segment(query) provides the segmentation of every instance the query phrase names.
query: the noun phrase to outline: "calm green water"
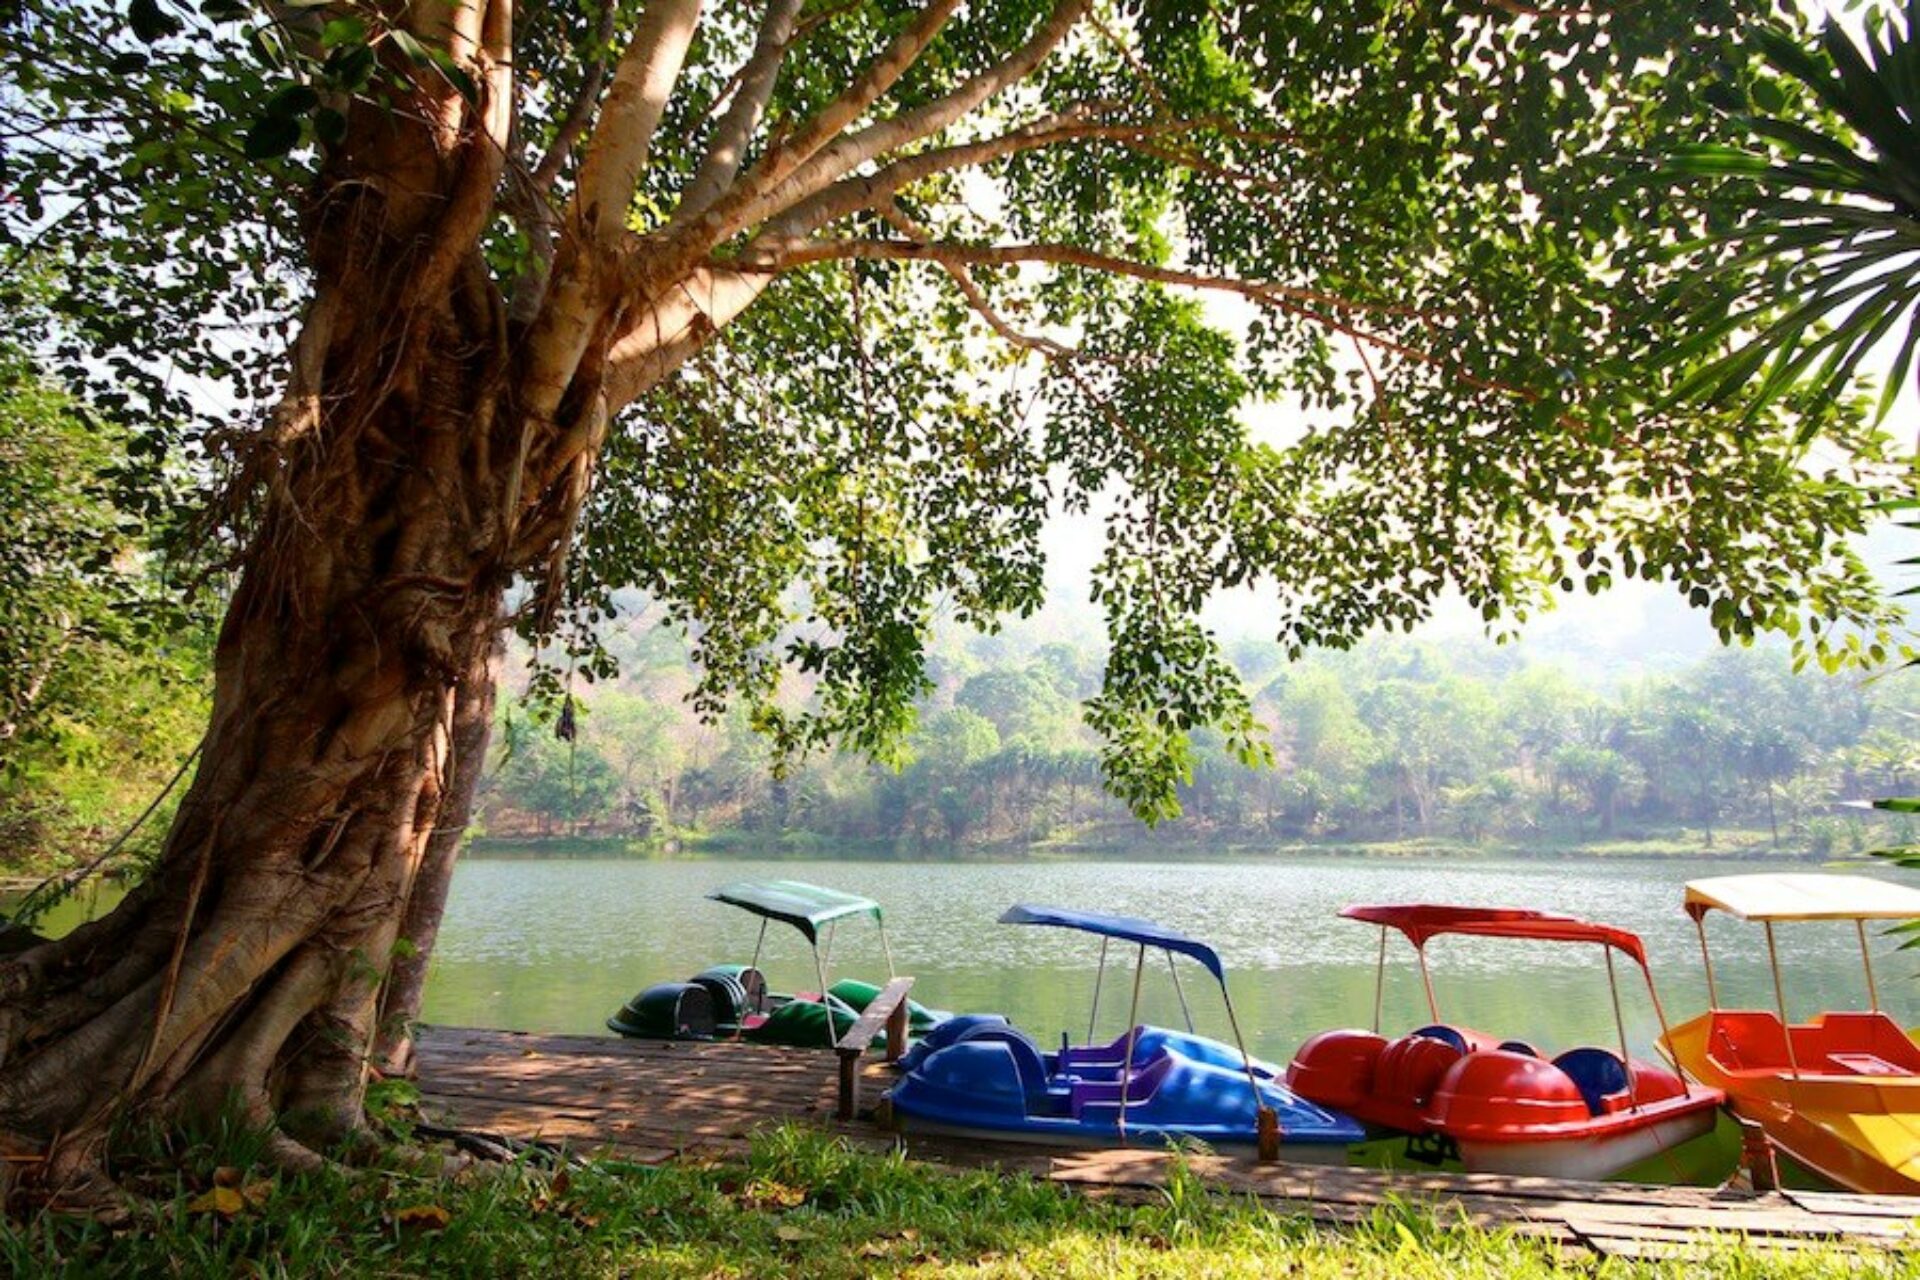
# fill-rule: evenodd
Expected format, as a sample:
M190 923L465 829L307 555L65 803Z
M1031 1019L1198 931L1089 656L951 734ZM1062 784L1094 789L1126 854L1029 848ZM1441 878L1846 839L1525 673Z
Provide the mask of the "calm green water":
M916 997L949 1010L1003 1012L1044 1040L1086 1034L1099 942L1070 932L994 923L1007 904L1023 901L1148 916L1208 940L1221 952L1252 1049L1281 1062L1315 1029L1370 1022L1379 932L1335 916L1340 906L1361 901L1430 901L1559 909L1632 929L1645 938L1669 1016L1677 1022L1705 1006L1705 987L1694 930L1679 908L1681 883L1689 878L1769 869L1753 863L1307 859L1198 863L1082 862L1037 864L580 860L490 857L465 861L457 873L427 995L426 1017L439 1023L595 1033L620 1002L649 982L685 978L710 963L750 958L758 921L702 896L727 879L794 878L875 897L885 906L897 968L917 977ZM1553 1049L1615 1039L1605 968L1597 947L1448 937L1428 948L1441 1011L1449 1019ZM1857 941L1848 925L1794 924L1777 929L1791 1012L1865 1005ZM1708 922L1724 998L1756 1007L1773 1007L1761 930L1718 917ZM1411 950L1397 936L1389 942L1385 1006L1389 1031L1428 1021ZM1886 1005L1907 1026L1920 1020L1915 960L1876 938L1876 971ZM815 986L811 955L799 934L775 925L762 963L777 990ZM872 926L855 920L840 927L829 976L883 976L885 962ZM1181 975L1199 1030L1227 1038L1224 1010L1203 969L1183 960ZM1650 1054L1657 1023L1643 983L1623 965L1624 1011L1637 1052ZM1145 972L1142 1020L1178 1026L1179 1006L1163 958ZM1109 967L1098 1031L1116 1036L1124 1023L1131 969Z

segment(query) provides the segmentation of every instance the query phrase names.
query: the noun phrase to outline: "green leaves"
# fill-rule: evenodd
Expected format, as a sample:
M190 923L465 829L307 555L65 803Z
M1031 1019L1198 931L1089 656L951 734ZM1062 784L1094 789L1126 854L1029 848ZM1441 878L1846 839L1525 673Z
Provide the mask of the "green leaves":
M1837 23L1828 23L1811 49L1777 26L1757 25L1752 40L1782 81L1761 80L1753 98L1762 113L1735 118L1752 139L1746 146L1682 146L1671 151L1668 172L1687 179L1732 181L1740 223L1691 249L1696 265L1688 311L1693 327L1728 347L1680 382L1675 395L1717 406L1742 400L1751 416L1803 383L1816 401L1838 403L1866 357L1890 337L1898 339L1893 365L1877 405L1882 419L1905 384L1920 337L1920 98L1913 71L1920 58L1914 8L1907 22L1889 21L1861 48ZM1831 113L1822 121L1776 115L1804 92ZM1810 416L1804 434L1820 430L1823 415Z
M134 35L143 42L151 44L179 33L183 27L178 18L165 11L157 0L130 0L127 13L128 23Z

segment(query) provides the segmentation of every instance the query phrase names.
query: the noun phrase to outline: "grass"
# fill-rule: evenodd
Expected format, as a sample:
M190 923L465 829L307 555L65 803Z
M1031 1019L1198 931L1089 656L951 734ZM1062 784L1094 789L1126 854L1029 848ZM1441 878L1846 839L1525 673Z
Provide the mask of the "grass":
M920 1277L1350 1277L1703 1276L1909 1275L1893 1259L1816 1253L1773 1259L1729 1244L1684 1265L1560 1259L1542 1244L1507 1233L1446 1224L1424 1209L1390 1205L1350 1228L1333 1231L1212 1191L1183 1175L1145 1205L1089 1200L1027 1177L952 1172L859 1151L811 1131L787 1128L763 1135L744 1162L647 1168L600 1162L558 1173L529 1166L487 1166L452 1180L377 1174L276 1177L253 1165L258 1140L239 1134L164 1153L127 1181L149 1199L136 1227L119 1230L48 1216L0 1225L0 1273L17 1276L276 1277L378 1276L714 1277L902 1275Z

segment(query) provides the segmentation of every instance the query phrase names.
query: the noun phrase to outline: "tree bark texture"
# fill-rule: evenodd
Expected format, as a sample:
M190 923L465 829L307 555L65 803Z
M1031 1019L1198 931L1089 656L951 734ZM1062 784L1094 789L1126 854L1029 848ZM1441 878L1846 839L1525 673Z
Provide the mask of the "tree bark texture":
M216 649L214 704L203 758L153 874L110 915L0 965L0 1134L48 1157L38 1165L12 1163L59 1188L89 1183L106 1123L130 1104L157 1103L168 1113L237 1109L255 1124L285 1116L282 1153L290 1158L357 1132L380 1016L411 1018L488 732L505 588L528 551L522 525L552 519L553 485L529 481L505 307L480 257L474 190L490 205L500 169L481 103L471 123L450 130L432 113L356 109L348 144L332 158L307 212L315 292L294 350L287 394L247 462L252 538ZM419 952L381 996L402 933ZM404 1064L409 1045L400 1034L383 1044L389 1065Z

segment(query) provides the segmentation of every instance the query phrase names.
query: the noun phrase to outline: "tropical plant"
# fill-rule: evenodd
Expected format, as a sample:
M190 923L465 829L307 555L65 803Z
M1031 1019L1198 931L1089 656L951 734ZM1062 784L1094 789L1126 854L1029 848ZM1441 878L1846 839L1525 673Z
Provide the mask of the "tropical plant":
M1891 333L1899 335L1877 408L1883 418L1905 385L1920 339L1920 0L1908 0L1903 15L1873 11L1861 41L1831 18L1810 47L1778 24L1757 25L1752 38L1775 76L1754 78L1735 118L1750 137L1746 144L1703 143L1675 148L1671 170L1685 177L1731 181L1752 188L1736 224L1684 247L1707 263L1680 295L1695 307L1692 338L1674 348L1676 359L1693 359L1724 344L1725 353L1698 365L1676 390L1719 404L1745 397L1751 410L1790 394L1803 405L1839 401L1864 362Z

